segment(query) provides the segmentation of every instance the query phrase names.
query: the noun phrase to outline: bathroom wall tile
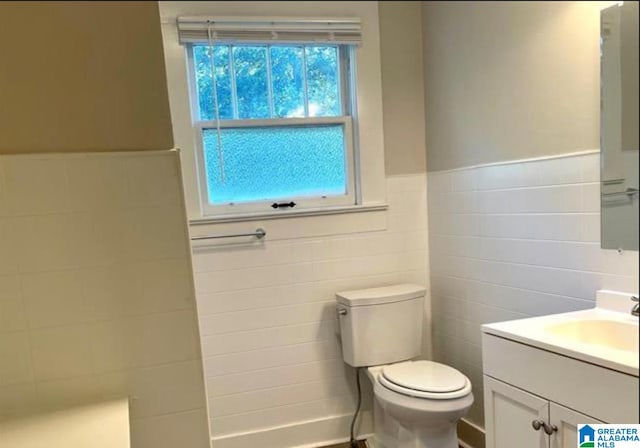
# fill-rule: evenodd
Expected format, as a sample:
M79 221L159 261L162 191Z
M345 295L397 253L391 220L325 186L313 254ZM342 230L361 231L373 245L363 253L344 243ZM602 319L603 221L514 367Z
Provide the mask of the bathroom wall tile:
M66 160L66 167L69 186L70 208L77 211L94 210L115 210L127 208L129 193L125 168L125 163L122 159L103 155L95 155L86 157L79 156Z
M288 252L289 246L281 243L275 244L249 245L229 248L221 247L206 247L198 251L196 257L194 257L194 272L211 272L221 270L239 269L245 267L254 267L272 264L284 257L284 252Z
M480 234L480 216L475 214L450 214L447 223L448 224L446 233L450 235L465 236L476 236Z
M338 257L343 259L400 253L403 249L403 233L386 233L384 234L362 235L343 241L332 241L326 242L327 246L341 246L346 250L341 250L336 247L330 247L332 253L342 255ZM330 254L323 257L318 258L324 260L331 259Z
M27 383L13 384L6 386L0 385L0 418L8 418L30 413L37 408L38 403L35 385L32 381Z
M200 318L201 326L202 335L220 334L244 331L268 327L274 327L314 322L319 322L325 320L335 319L335 300L329 301L313 302L305 304L251 310L205 316Z
M27 325L24 311L24 307L20 285L20 280L18 276L0 276L0 333L16 331L25 329Z
M20 272L38 272L69 269L79 266L80 260L81 246L78 241L78 235L86 234L80 214L52 214L16 218L14 222L15 228L15 236L17 243L17 259Z
M438 193L429 191L427 200L429 204L429 206L433 213L442 212L447 212L449 209L448 199L449 200L450 193Z
M581 171L581 182L600 182L600 152L591 154L580 157Z
M137 272L134 264L120 264L108 266L89 268L79 270L80 276L80 282L85 300L86 311L89 319L96 320L112 319L128 315L136 296L135 291L137 283Z
M593 213L599 213L600 209L601 202L600 189L600 183L588 183L582 185L581 210L582 212Z
M568 213L581 211L580 207L582 191L580 185L568 185L566 186L558 186L531 188L511 190L509 200L511 213Z
M98 322L91 326L89 333L92 364L96 372L102 373L126 370L134 365L134 353L131 333L128 320L123 319L121 320L113 320Z
M128 220L133 223L132 247L134 259L143 260L151 260L185 258L188 253L188 248L186 222L182 207L177 205L173 206L166 205L157 207L139 208L132 210Z
M307 342L305 343L228 354L209 357L204 359L205 368L208 376L216 376L265 369L287 365L322 361L337 358L339 353L337 341L333 340Z
M427 181L428 189L428 194L443 194L452 191L452 178L450 172L429 172Z
M614 250L610 250L601 249L599 243L589 243L585 244L580 244L576 246L577 251L575 267L579 270L590 271L627 276L638 276L638 251L626 251L621 254Z
M514 197L513 191L507 190L492 190L490 191L485 191L477 192L475 196L477 201L476 210L481 213L507 213L511 212L511 202Z
M178 446L187 446L191 448L209 448L211 444L208 431L205 410L199 410L152 417L135 419L131 423L131 435L132 447L174 448Z
M595 290L605 288L627 291L638 291L638 252L632 251L621 254L600 248L599 153L574 156L475 168L475 209L478 221L478 235L461 230L456 207L445 207L431 191L428 202L430 231L429 248L431 257L438 260L430 266L432 305L433 348L436 359L447 362L463 371L472 381L475 391L481 390L480 327L482 323L592 308L595 304ZM469 181L451 171L429 174L428 186L446 178L461 185L448 185L451 191L467 191ZM482 396L480 392L467 418L482 424Z
M85 325L74 325L70 326L38 329L31 332L31 345L35 378L38 381L61 379L84 375L91 373L93 369L91 358L91 350L89 338L89 328Z
M32 366L30 356L30 346L28 333L24 332L13 332L0 335L0 359L2 359L2 363L0 363L0 386L30 382L33 378Z
M292 264L258 267L252 267L245 269L239 269L196 274L196 287L198 292L218 292L250 288L258 288L275 286L296 283L310 282L315 280L313 263L299 263L297 264Z
M600 243L601 230L600 213L594 214L584 214L580 216L580 240Z
M195 325L195 317L191 310L186 310L159 314L153 314L132 318L127 320L130 352L132 361L135 366L147 366L198 359L200 355L200 347L197 329Z
M36 389L40 406L44 409L56 409L62 407L67 407L80 405L90 403L94 403L103 398L103 392L97 376L92 374L83 375L49 381L36 382Z
M401 251L418 250L428 250L428 236L427 232L421 231L414 231L412 232L406 232L402 234L402 244L400 248Z
M318 419L330 415L342 415L352 413L356 406L350 394L340 397L334 397L327 399L291 405L244 413L236 415L226 416L211 419L211 425L214 429L213 433L218 436L240 432L245 428L250 427L257 430L286 424L291 421L302 421Z
M576 241L580 240L583 232L581 228L581 216L576 214L566 214L556 213L554 214L546 214L494 215L488 214L479 216L480 236L490 237L521 238L527 239L544 240Z
M202 365L198 360L182 363L177 363L131 371L127 373L128 392L129 396L134 397L131 401L130 406L131 418L139 418L204 408L206 396L202 393L204 386L203 382Z
M318 322L261 329L250 331L207 336L203 338L204 358L225 354L248 351L271 347L275 347L331 339L335 338L337 329L335 321L331 320Z
M317 296L314 292L314 287L310 284L291 284L286 285L262 288L247 289L236 291L231 291L216 293L202 293L198 295L198 314L201 318L210 314L267 308L277 306L292 305L298 303L304 303L318 300Z
M132 206L140 207L157 206L172 204L181 204L181 193L179 173L179 167L176 161L178 153L168 153L161 156L155 157L144 156L131 158L126 161L127 178L131 193L129 199Z
M0 217L4 217L9 215L9 212L7 202L7 196L4 178L4 159L0 159Z
M478 202L475 197L480 193L464 191L465 192L453 192L446 195L446 210L450 213L465 213L463 214L476 213L478 210Z
M299 384L317 381L334 376L346 375L347 369L342 359L332 359L316 362L299 364L233 374L206 378L207 384L207 391L211 402L215 403L215 397L238 393L248 392L293 384Z
M133 290L133 299L129 305L129 314L146 314L193 308L194 304L192 278L188 261L184 259L160 261L137 264L134 268L136 274Z
M348 380L343 377L333 377L318 381L254 391L247 393L236 394L220 397L216 400L217 407L211 410L211 417L214 418L229 415L239 414L253 411L257 411L274 407L291 405L301 402L311 402L349 394L351 388Z
M464 169L462 170L455 170L450 172L451 191L473 191L477 189L478 179L478 170L472 169Z
M175 174L179 171L176 153L154 153L80 154L41 156L0 156L0 359L0 418L131 394L140 396L132 407L136 418L133 447L162 446L155 437L159 428L191 446L208 446L204 383L194 301L182 191ZM311 256L301 247L291 262ZM160 437L162 444L171 437ZM178 445L170 441L166 446Z
M595 291L601 289L605 289L624 292L634 293L638 293L638 276L624 276L587 272L583 272L582 275L580 287L580 291L583 297L593 296Z
M427 178L426 174L413 174L411 175L400 175L387 177L386 182L387 188L387 192L390 193L404 192L409 191L424 190L427 183Z
M420 271L401 271L382 274L368 275L360 277L342 278L329 278L312 285L318 299L327 303L327 307L326 312L331 313L331 304L335 305L335 298L336 292L367 288L373 285L389 285L406 282L428 285L424 278L424 272Z
M424 209L426 201L426 192L425 188L420 190L409 190L400 192L390 193L388 194L387 199L390 207L389 209L391 213L401 213Z
M78 263L83 267L104 266L125 262L132 259L136 240L133 234L133 226L130 212L118 210L101 210L88 213L82 213L78 215L78 222L80 230L75 236L78 245L79 259Z
M513 188L530 185L530 183L525 175L525 164L500 164L502 165L485 166L477 168L477 188L480 190L491 190Z
M580 286L581 282L581 273L576 271L555 269L534 266L518 265L501 265L507 270L509 278L502 280L504 285L554 294L583 298L587 298L593 295L595 290L590 292L589 295L582 294Z
M389 213L387 217L387 230L390 232L408 232L427 229L427 220L426 213L424 213L420 210L413 210L415 211L404 213Z
M128 376L129 371L122 370L115 372L104 372L98 373L98 377L97 382L101 389L102 395L104 399L118 399L127 396L132 401L137 398L129 392L129 386L128 382L130 378Z
M538 181L540 185L550 185L575 184L583 181L583 172L586 176L588 173L584 169L583 157L561 157L557 158L553 158L533 163L537 164Z
M17 236L15 230L15 220L11 218L4 218L0 217L0 255L0 275L8 275L17 273L18 269L18 253Z
M370 254L371 251L380 250L380 245L387 245L389 242L380 238L373 240L366 241L365 237L361 239L359 234L358 237L343 237L329 238L316 241L309 247L312 260L319 261L326 261L347 258L354 255L363 255ZM379 234L371 237L373 238L379 237Z
M309 418L325 418L354 409L351 371L342 360L336 335L335 292L403 282L412 282L428 285L427 271L428 267L427 204L433 195L445 196L452 189L448 175L433 179L424 175L392 176L387 179L387 199L391 208L373 219L367 214L346 214L341 225L335 226L335 219L315 218L304 222L305 229L312 228L319 237L299 239L299 223L294 223L284 232L257 244L203 247L194 252L197 298L203 349L207 360L205 368L210 409L224 413L225 420L213 419L212 426L214 439L238 428L243 418L242 431L256 431L269 425L280 424L291 425ZM452 226L459 233L478 233L480 224L472 217ZM338 396L332 396L331 384L348 385ZM460 192L460 204L471 203L470 195ZM238 394L254 398L245 401Z
M23 298L29 326L35 328L76 324L86 321L87 317L84 296L81 286L81 276L77 271L69 270L67 271L55 271L42 273L26 274L21 276Z
M14 157L6 158L3 163L4 199L8 213L15 216L41 214L68 211L69 199L67 185L67 177L65 161L61 159L31 156L32 157Z

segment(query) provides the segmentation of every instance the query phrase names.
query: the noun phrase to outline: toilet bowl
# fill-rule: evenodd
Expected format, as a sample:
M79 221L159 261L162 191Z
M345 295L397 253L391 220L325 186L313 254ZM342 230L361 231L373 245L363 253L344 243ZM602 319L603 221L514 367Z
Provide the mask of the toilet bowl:
M474 401L471 384L467 377L452 367L431 361L411 360L420 356L421 350L424 288L418 285L404 284L336 293L340 333L344 361L354 367L365 367L374 392L374 436L366 441L371 448L458 448L456 428L457 423L468 411Z
M375 436L368 441L370 448L458 448L456 428L457 423L468 411L474 400L470 383L465 376L466 384L462 389L451 391L435 392L414 390L410 388L403 390L403 386L391 388L382 371L386 366L376 366L367 368L367 375L373 386L375 401L374 415ZM450 367L435 363L429 363L450 369ZM390 365L414 364L410 362ZM428 363L428 361L418 361L418 363ZM434 390L437 384L432 383Z

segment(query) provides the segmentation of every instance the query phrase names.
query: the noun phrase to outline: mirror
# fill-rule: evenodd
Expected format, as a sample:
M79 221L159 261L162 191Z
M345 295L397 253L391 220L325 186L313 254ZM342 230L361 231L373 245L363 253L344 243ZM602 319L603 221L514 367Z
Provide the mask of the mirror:
M601 247L607 249L638 250L639 241L638 232L639 145L638 58L638 2L626 0L601 11L601 223Z

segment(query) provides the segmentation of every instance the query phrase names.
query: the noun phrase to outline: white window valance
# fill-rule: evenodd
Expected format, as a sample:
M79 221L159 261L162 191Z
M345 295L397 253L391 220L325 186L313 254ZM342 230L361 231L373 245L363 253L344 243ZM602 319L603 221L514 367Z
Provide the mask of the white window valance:
M362 40L361 22L359 18L315 18L311 19L268 17L251 18L247 17L178 17L177 24L179 39L181 44L190 43L206 43L212 40L219 42L271 43L279 42L307 44L312 43L326 43L359 45Z

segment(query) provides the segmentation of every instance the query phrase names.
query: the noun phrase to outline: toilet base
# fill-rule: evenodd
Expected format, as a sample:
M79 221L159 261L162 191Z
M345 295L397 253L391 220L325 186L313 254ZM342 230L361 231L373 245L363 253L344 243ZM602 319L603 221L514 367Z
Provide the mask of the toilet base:
M456 426L451 424L433 427L406 427L383 410L376 398L374 405L375 434L367 440L368 448L459 448Z
M416 398L400 394L384 387L378 380L379 368L368 368L368 377L373 382L374 396L374 436L367 441L371 448L459 448L456 428L458 421L466 414L473 403L474 398L472 393L460 398L448 400L437 400Z

